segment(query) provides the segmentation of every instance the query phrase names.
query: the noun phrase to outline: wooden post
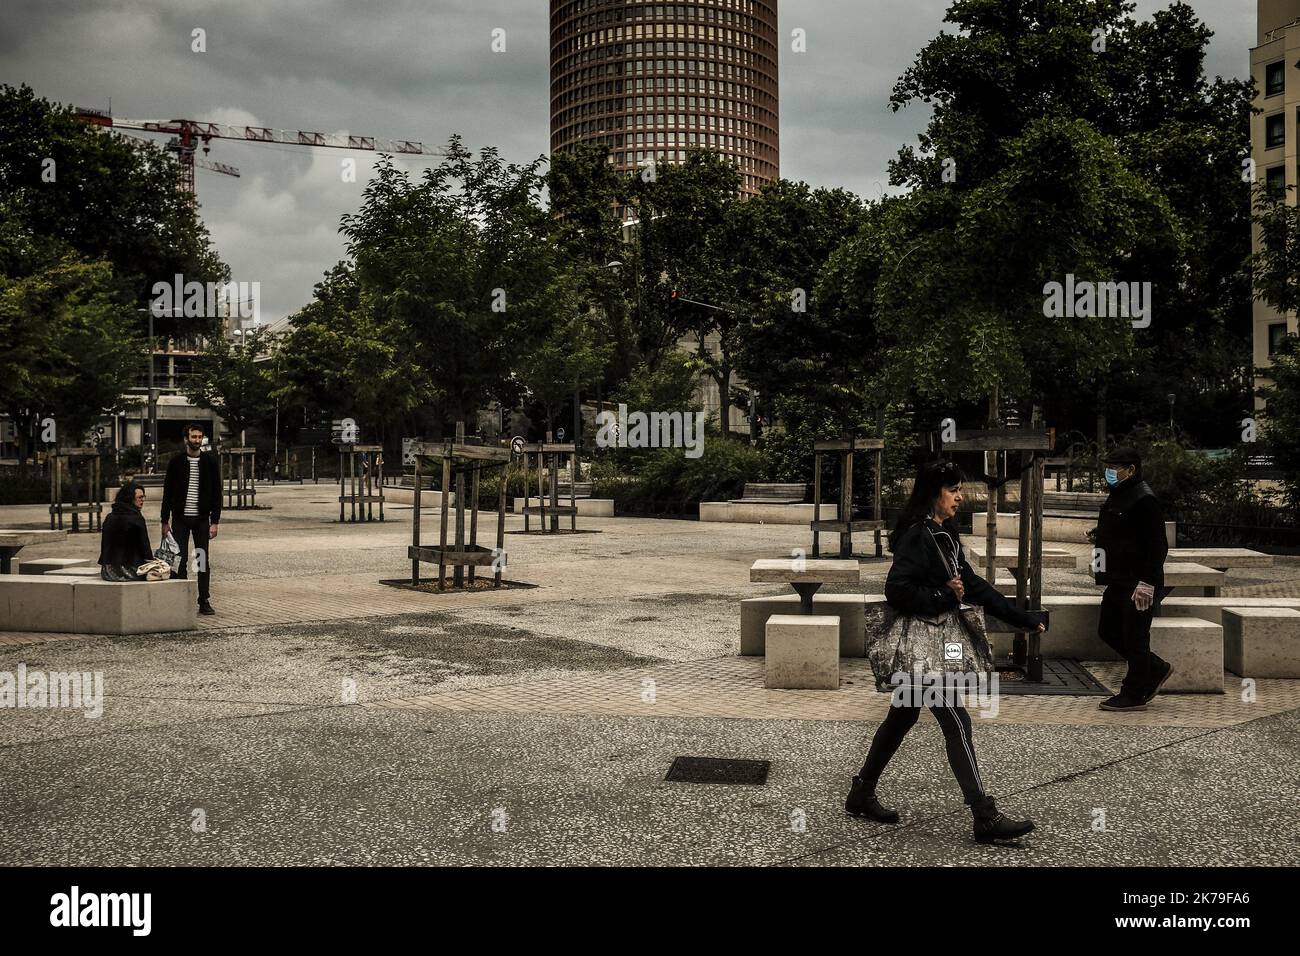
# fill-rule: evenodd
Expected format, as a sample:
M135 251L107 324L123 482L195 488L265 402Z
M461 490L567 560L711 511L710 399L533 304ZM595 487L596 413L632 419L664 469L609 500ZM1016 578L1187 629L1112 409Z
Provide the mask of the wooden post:
M571 523L571 531L576 531L576 481L577 459L576 444L575 451L570 454L571 487L570 506L572 510L570 515Z
M1032 468L1026 468L1032 461L1032 452L1021 452L1021 469L1018 541L1016 581L1016 606L1023 610L1027 607L1026 585L1030 559L1030 548L1029 539L1032 523L1030 511L1032 496L1031 484L1032 480ZM1017 667L1024 667L1026 663L1026 642L1024 633L1015 633L1013 644L1013 660Z
M883 508L882 504L883 486L883 448L876 450L874 457L876 476L874 495L873 519L877 522L883 521ZM874 533L875 547L875 557L883 557L881 528L877 527ZM884 438L883 429L880 437Z
M465 488L464 471L463 466L456 468L455 486L456 490L455 521L455 547L458 552L463 552L465 543L465 521L464 494ZM458 562L453 567L453 583L456 588L463 588L465 580L465 570L463 565ZM455 431L455 444L463 444L465 436L465 427L463 421L457 421Z
M376 454L376 465L378 472L379 500L380 522L384 521L384 492L383 469L383 456L382 451Z
M412 539L412 545L416 548L420 547L421 480L420 469L421 459L419 455L414 455L414 488L413 499L414 503ZM412 557L412 586L419 585L419 557Z
M342 523L345 519L344 513L345 481L345 453L340 445L339 460L339 501L340 515L339 522Z
M47 460L50 477L50 530L56 530L56 514L60 530L62 517L58 493L58 460L57 455L48 455Z
M842 475L840 500L841 506L838 519L843 522L849 522L848 530L840 531L840 557L848 559L852 554L852 540L851 523L853 515L853 445L854 437L848 433L849 449L841 455Z
M471 488L471 513L469 543L472 550L477 545L477 530L478 508L480 473L480 467L476 462L473 466ZM470 565L468 577L471 584L475 581L476 566Z
M985 472L995 480L986 483L986 518L985 533L986 543L986 579L990 585L996 586L996 563L998 492L995 479L1000 479L998 451L990 449L985 451ZM994 386L989 397L989 411L987 428L994 429L999 428L999 394L998 387Z
M551 452L548 457L549 496L550 500L550 531L559 533L558 498L559 453ZM548 444L554 441L552 433L548 430L546 438Z
M1032 517L1031 540L1031 553L1029 559L1029 606L1036 609L1041 607L1042 587L1042 502L1044 471L1044 458L1036 452L1031 452L1033 464L1030 509ZM1043 682L1043 664L1041 650L1041 637L1036 631L1030 633L1028 642L1026 680L1037 682ZM1038 409L1034 409L1033 423L1035 428L1041 428Z
M814 449L814 522L812 554L814 558L819 558L819 532L815 524L820 521L821 479L821 466L822 458L821 453Z
M503 541L504 529L504 520L508 464L502 468L497 519L496 547L498 557L504 553ZM500 588L502 579L501 562L497 561L495 565L494 576L494 587ZM527 484L525 484L525 500L527 497Z
M438 587L440 591L445 589L445 555L447 540L448 512L451 478L451 457L443 457L440 535L440 545Z

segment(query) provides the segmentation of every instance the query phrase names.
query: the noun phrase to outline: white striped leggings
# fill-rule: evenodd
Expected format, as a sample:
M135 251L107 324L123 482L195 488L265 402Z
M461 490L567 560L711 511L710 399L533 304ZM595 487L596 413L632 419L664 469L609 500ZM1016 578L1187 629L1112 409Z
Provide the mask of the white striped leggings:
M948 761L961 788L966 804L972 805L982 800L985 796L973 745L971 720L965 708L949 699L923 705L919 702L893 703L885 720L876 731L866 760L859 775L863 781L874 787L884 769L898 749L907 733L914 727L924 706L928 707L938 721L944 735Z

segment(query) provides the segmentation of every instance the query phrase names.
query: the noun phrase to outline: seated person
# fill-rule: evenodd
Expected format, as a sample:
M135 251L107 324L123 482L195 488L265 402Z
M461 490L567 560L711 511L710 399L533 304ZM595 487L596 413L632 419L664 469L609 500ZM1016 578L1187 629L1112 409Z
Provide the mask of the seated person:
M101 551L98 562L101 566L101 577L108 581L138 581L146 579L138 572L139 567L154 559L146 524L141 511L145 498L145 488L133 481L128 481L119 490L112 505L110 515L102 522Z

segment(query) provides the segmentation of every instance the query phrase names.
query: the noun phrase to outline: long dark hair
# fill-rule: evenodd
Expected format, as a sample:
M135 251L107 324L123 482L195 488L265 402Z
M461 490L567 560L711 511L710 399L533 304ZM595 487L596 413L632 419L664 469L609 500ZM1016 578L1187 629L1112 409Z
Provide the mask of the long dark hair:
M965 475L960 467L949 461L939 460L926 463L918 470L911 494L891 532L888 537L890 551L894 551L897 540L905 530L933 514L933 506L943 488L954 488L965 481ZM955 521L945 521L945 527L956 537Z
M114 501L114 505L129 505L134 508L135 491L144 488L141 484L133 480L123 484L116 493Z

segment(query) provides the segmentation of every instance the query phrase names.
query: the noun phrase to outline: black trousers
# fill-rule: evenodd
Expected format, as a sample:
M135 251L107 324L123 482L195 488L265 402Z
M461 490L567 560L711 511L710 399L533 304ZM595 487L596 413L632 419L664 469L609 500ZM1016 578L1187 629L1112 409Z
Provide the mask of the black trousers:
M985 794L976 759L972 736L972 724L968 713L962 705L955 702L955 695L948 693L941 702L923 704L913 701L904 701L900 706L897 694L885 720L876 731L867 758L858 776L874 787L884 769L898 749L907 733L915 726L923 707L927 707L938 721L944 736L949 764L960 786L966 803L971 806L984 798Z
M1150 629L1158 604L1158 599L1145 611L1138 611L1131 598L1137 582L1108 584L1103 592L1099 623L1099 636L1128 663L1128 670L1121 686L1121 695L1142 698L1147 696L1155 674L1162 672L1166 662L1150 651ZM1155 598L1162 598L1166 589L1159 589Z
M194 516L172 515L172 531L181 552L182 560L179 577L187 578L190 564L189 545L192 536L196 552L195 561L198 568L198 599L200 603L207 602L210 598L209 585L210 579L209 516L205 515Z

